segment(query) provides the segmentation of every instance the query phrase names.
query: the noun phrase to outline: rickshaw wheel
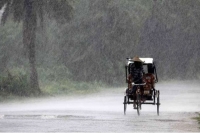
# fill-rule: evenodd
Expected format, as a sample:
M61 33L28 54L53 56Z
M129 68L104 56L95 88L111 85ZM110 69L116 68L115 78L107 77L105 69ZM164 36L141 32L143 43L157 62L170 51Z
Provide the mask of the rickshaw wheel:
M157 114L159 117L159 112L160 100L160 91L158 89L157 94L158 92L157 97Z
M123 102L124 106L124 115L126 115L127 102L128 98L127 100L127 96L124 96L124 104Z
M137 102L136 100L137 106L137 114L140 115L141 103L141 97L139 93L137 93Z

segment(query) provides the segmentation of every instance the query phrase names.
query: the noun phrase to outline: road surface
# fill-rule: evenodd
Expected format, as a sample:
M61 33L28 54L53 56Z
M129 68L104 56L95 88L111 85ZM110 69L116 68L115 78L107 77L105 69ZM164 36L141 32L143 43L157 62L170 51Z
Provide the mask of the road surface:
M152 105L142 105L141 115L137 116L136 110L133 110L132 105L128 105L126 116L123 113L123 98L124 88L108 89L97 94L93 94L88 96L54 97L42 99L43 98L24 100L19 100L12 102L0 103L0 132L200 132L200 129L197 121L192 118L198 116L197 112L200 112L200 102L199 98L200 90L200 83L185 81L173 82L157 84L156 89L159 89L161 93L160 98L161 103L160 112L160 116L157 116L156 111L156 106Z

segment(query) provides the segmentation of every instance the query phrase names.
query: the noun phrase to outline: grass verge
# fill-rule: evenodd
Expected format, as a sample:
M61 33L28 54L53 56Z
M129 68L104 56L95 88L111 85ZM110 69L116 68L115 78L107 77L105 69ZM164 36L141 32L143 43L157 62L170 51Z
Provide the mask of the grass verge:
M84 95L98 92L105 86L103 83L97 82L90 82L92 83L86 82L80 82L72 80L71 75L68 71L66 67L61 66L57 66L59 67L49 68L38 68L39 80L40 87L42 94L40 95L34 95L34 90L31 90L29 86L29 76L27 73L26 69L22 68L17 68L11 69L3 75L0 76L0 102L10 100L27 98L51 96L62 95Z
M200 130L200 111L198 114L198 117L193 118L198 121L199 127Z
M48 82L41 84L41 89L44 95L67 95L78 94L76 95L81 94L86 94L95 93L99 91L102 86L100 83L94 83L78 82L67 80L63 80L65 81L56 81Z

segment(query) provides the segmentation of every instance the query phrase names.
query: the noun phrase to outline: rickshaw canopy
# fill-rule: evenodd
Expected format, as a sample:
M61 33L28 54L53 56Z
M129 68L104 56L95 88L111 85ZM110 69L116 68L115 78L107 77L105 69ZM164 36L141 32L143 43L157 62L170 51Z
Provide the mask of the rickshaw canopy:
M143 60L141 61L145 64L143 65L148 64L153 64L153 58L138 58L141 60ZM129 64L134 62L133 59L129 58L127 58L127 67Z

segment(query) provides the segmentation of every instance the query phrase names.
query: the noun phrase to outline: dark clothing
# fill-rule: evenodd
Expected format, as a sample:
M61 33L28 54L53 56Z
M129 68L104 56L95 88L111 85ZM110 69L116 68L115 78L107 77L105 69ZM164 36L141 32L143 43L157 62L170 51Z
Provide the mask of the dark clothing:
M132 89L132 93L135 94L136 94L136 91L138 86L136 85L134 85Z
M143 76L144 72L142 63L140 62L135 62L131 64L130 65L129 70L130 74L128 78L129 84L133 84L131 83L134 82L134 84L142 84L143 82ZM129 94L136 94L136 91L139 86L141 90L143 87L141 86L135 85L131 88L133 89L128 89L125 91Z
M137 84L143 83L143 77L144 71L142 66L138 67L138 65L136 68L135 64L132 64L131 66L130 73L133 79L133 81L136 85Z
M143 68L142 63L138 63L140 62L131 64L130 69L130 73L132 80L130 80L136 84L142 84L143 82L143 76L144 72ZM132 88L131 92L128 93L131 94L129 93L134 94L135 94L138 87L138 85L134 85ZM143 86L139 86L141 90L143 90Z

